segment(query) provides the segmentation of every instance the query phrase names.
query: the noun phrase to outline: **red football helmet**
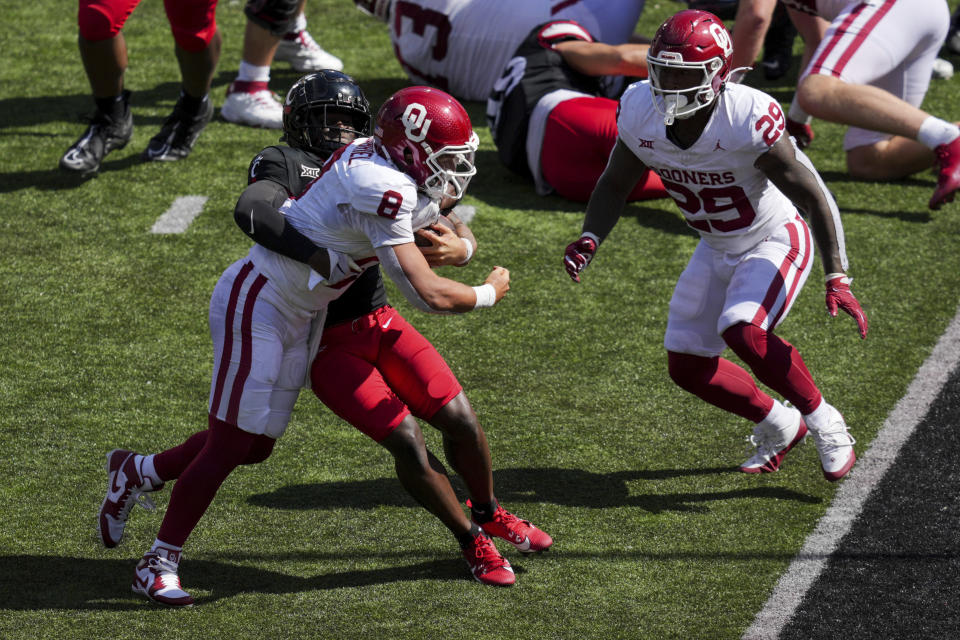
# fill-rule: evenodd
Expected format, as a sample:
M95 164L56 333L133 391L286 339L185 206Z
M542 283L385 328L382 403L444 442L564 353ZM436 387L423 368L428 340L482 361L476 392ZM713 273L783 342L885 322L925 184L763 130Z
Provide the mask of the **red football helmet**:
M730 71L730 57L732 53L732 41L721 20L710 12L695 10L685 10L676 14L661 25L655 35L647 56L651 90L657 110L664 115L664 124L671 125L674 120L687 118L695 112L711 105L719 95ZM688 70L699 71L699 81L689 76Z
M475 173L474 156L479 144L478 136L474 132L467 112L455 98L438 89L422 86L414 86L399 90L384 103L377 114L374 130L374 138L399 169L411 177L428 196L439 199L448 196L458 199L463 195L470 180Z

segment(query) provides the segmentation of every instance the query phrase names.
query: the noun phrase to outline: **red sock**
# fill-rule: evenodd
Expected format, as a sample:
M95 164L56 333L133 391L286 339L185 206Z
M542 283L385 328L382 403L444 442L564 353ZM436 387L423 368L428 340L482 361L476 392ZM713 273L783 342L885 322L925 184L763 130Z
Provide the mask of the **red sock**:
M249 454L257 436L242 430L238 427L218 420L211 416L206 442L201 450L182 472L172 491L169 505L156 538L177 546L182 546L212 501L223 481Z
M748 365L759 380L788 400L805 415L810 413L820 404L822 396L798 351L789 343L779 337L752 324L741 323L728 328L723 334L724 340L737 355Z
M182 473L202 449L207 440L207 431L205 430L194 434L181 444L155 455L153 460L156 473L161 480L165 482L179 478Z
M742 417L754 423L758 423L766 417L773 405L773 399L757 387L752 377L746 370L730 361L720 357L711 358L689 354L668 351L668 365L670 376L677 385L713 405Z

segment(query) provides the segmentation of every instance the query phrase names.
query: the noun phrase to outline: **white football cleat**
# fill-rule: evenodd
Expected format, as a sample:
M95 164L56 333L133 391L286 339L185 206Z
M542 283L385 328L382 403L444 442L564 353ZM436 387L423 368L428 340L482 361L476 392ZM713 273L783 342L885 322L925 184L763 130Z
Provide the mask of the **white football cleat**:
M286 34L280 42L273 59L289 62L294 70L298 72L307 72L328 69L339 71L343 70L343 63L340 59L321 48L306 30Z
M856 457L853 447L855 440L848 432L845 422L841 414L834 409L834 415L827 428L816 430L810 427L810 434L813 438L819 455L824 476L829 482L837 481L846 475L851 469L856 461Z
M155 550L146 553L136 566L135 578L132 587L133 592L144 595L152 601L161 604L173 607L193 606L194 601L191 595L182 590L178 574L178 567L180 552L159 547Z
M282 129L283 109L282 105L268 88L266 82L250 82L234 81L228 89L226 99L221 108L221 115L224 120L241 125L274 129Z
M808 430L800 412L796 409L791 407L791 411L795 414L793 422L784 429L764 431L759 424L754 428L753 433L748 439L751 445L756 446L756 453L739 467L741 471L747 473L765 473L778 471L781 463L786 454L807 435Z

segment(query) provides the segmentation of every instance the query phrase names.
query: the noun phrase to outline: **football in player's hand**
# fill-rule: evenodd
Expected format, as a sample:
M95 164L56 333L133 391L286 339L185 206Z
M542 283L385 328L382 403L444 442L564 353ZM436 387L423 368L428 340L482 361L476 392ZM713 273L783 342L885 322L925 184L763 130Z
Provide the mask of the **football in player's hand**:
M415 245L422 247L427 247L432 246L430 239L419 234L419 232L415 232ZM454 224L444 215L439 215L437 223L438 224L445 226L452 230L455 230ZM430 234L440 235L437 232L428 226L422 230Z

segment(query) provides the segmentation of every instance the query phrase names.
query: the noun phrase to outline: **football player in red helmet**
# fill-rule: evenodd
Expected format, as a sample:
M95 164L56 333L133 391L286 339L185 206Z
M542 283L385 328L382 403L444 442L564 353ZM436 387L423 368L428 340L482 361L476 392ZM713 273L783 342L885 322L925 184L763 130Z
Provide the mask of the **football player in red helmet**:
M750 440L757 452L739 467L745 474L777 471L786 453L809 432L816 443L824 476L834 482L848 473L855 461L854 442L841 413L825 400L795 347L776 333L813 268L812 229L825 271L825 303L831 316L842 309L856 320L861 338L867 336L867 318L850 288L842 227L835 202L811 163L787 136L784 113L775 98L738 83L725 83L730 73L730 38L721 21L711 13L689 10L676 14L659 28L648 55L651 82L631 85L621 99L618 121L618 140L588 204L581 237L567 247L564 261L568 273L576 282L622 214L624 202L640 175L652 167L690 225L700 234L700 242L677 283L670 303L665 339L669 376L683 389L756 425ZM753 376L790 402L784 403L760 389ZM721 356L729 347L751 371ZM800 211L812 220L809 228Z
M730 71L730 59L732 52L731 40L721 21L710 13L697 10L689 10L678 13L668 20L658 29L647 55L650 88L654 95L654 106L664 117L664 124L671 125L675 119L686 119L696 112L712 105L722 90Z
M479 142L466 111L456 99L441 90L423 86L415 86L402 89L391 96L380 108L375 121L374 136L377 144L391 159L400 170L412 178L429 197L439 199L450 197L457 201L462 197L471 178L476 172L474 158Z

